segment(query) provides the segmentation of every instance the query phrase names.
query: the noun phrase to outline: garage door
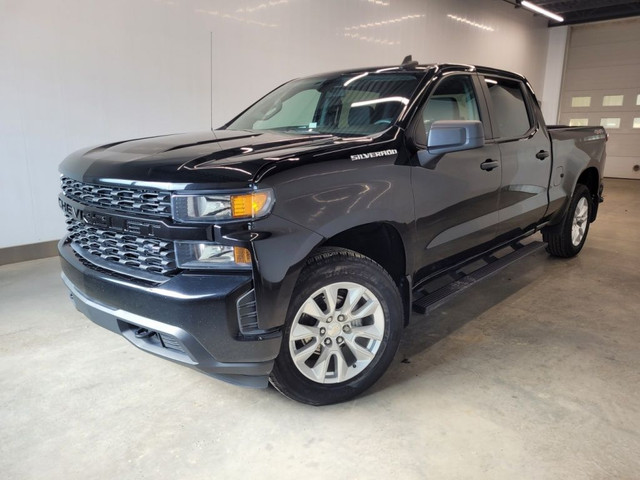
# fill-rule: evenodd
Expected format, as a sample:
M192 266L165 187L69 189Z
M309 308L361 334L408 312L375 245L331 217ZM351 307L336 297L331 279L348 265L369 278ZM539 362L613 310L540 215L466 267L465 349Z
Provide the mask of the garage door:
M610 135L607 151L607 163L604 176L640 179L640 18L572 27L566 59L560 107L559 123L573 125L603 125Z

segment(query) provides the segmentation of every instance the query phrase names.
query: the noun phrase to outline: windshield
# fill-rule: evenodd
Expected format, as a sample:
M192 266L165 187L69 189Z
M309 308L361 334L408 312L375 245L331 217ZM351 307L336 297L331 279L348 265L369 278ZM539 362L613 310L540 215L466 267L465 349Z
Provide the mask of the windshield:
M311 134L331 134L341 136L365 136L384 130L394 123L407 104L423 73L418 72L376 73L367 73L358 74L338 75L327 77L316 77L294 80L278 88L263 98L225 127L234 130L274 130L288 133Z

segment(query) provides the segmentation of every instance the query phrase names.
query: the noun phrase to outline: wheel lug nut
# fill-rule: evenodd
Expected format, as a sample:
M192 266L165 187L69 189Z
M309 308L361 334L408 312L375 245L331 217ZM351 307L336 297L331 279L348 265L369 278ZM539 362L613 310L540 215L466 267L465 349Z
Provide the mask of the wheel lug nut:
M348 325L344 325L343 328L344 333L349 333L351 330L350 326Z
M323 335L326 333L326 329L324 328L320 328L320 334Z
M330 346L331 344L332 343L330 338L326 338L328 339L325 339L324 343L326 346Z
M333 317L328 317L326 321L327 323L331 323L333 319L331 318Z
M337 340L338 345L341 345L344 341L343 337L338 337Z
M338 317L338 321L342 322L343 321L345 320L345 316L343 315L339 315Z

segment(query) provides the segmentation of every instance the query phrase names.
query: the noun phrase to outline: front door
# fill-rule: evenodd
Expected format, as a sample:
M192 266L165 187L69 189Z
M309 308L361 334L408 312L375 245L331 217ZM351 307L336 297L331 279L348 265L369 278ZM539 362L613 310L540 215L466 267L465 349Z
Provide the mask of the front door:
M456 255L491 241L497 236L498 212L498 203L501 175L499 145L487 144L480 148L464 151L448 153L424 166L413 167L412 176L416 218L416 259L421 266L428 265L431 271L451 263ZM475 74L453 74L443 78L428 99L422 111L422 117L427 134L432 123L439 120L480 120L487 125L486 111L478 100L475 78ZM490 160L499 164L489 170L481 164ZM419 151L419 156L427 152ZM423 270L424 275L430 273Z

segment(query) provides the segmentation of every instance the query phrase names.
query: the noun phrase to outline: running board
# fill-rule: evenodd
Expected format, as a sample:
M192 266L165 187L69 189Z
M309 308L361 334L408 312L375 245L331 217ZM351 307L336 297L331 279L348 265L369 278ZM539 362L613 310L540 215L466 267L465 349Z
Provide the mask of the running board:
M457 266L435 277L414 291L413 311L424 315L437 308L476 283L496 273L516 261L545 247L546 243L538 241L534 241L526 244L517 242L508 246L474 259L466 263Z

